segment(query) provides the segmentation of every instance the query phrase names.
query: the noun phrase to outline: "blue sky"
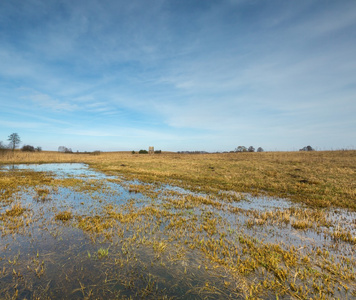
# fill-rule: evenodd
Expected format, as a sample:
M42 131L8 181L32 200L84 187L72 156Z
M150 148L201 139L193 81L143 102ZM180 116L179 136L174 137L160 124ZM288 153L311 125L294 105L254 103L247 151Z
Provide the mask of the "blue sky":
M0 141L6 142L8 136L15 131L20 135L23 144L39 146L46 150L55 150L62 145L79 151L102 150L133 150L146 149L151 145L166 151L193 150L219 151L232 150L240 145L262 147L266 150L297 150L309 144L319 149L356 148L356 1L348 1L257 1L252 0L200 1L173 0L127 1L88 0L68 1L2 0L0 4Z

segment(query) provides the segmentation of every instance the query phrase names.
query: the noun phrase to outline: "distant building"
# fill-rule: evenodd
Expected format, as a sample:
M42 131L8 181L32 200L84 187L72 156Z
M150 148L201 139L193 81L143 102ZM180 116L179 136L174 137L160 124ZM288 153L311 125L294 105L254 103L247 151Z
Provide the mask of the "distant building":
M155 147L151 146L149 148L149 154L154 154L154 148Z

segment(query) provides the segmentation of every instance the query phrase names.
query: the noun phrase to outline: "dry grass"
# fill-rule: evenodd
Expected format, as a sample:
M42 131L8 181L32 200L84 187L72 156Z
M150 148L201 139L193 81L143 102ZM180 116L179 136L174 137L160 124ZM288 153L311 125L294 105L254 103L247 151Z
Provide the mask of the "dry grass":
M55 215L55 219L58 220L64 221L62 222L69 221L73 217L71 212L69 211L62 211L64 212L60 212Z
M356 262L353 254L355 243L353 224L335 224L328 210L295 207L264 211L237 208L232 206L242 197L231 193L219 193L220 190L247 191L283 196L315 206L322 206L325 201L334 201L346 194L346 202L331 202L327 205L352 207L355 152L286 153L185 155L169 154L149 156L124 153L106 153L98 156L46 153L23 154L14 152L20 162L36 162L36 159L49 162L62 162L66 159L76 162L85 162L109 174L123 174L128 178L137 178L150 182L167 182L200 191L211 192L207 195L185 194L169 190L157 192L156 186L138 182L117 181L133 198L122 203L110 202L113 198L119 201L120 193L115 194L101 180L73 178L55 178L50 174L28 171L0 172L0 190L2 210L0 217L1 234L9 243L2 243L3 258L0 262L0 278L8 290L0 290L0 299L23 298L23 292L33 290L32 299L47 299L52 291L42 287L50 287L57 282L64 297L95 299L115 298L111 291L123 291L127 298L168 299L169 295L175 298L264 299L306 299L351 298L356 296ZM328 182L336 192L329 195L308 187L306 174L315 182ZM23 235L18 241L25 239L33 248L10 252L11 247L16 249L18 233ZM77 209L65 201L80 201L79 194L86 198ZM323 236L331 240L314 244L310 237ZM68 199L56 193L64 189L74 192ZM301 238L295 246L289 239L292 233ZM26 203L21 194L30 193L30 203ZM284 192L299 186L299 193ZM320 195L321 202L311 201L314 195ZM293 170L302 177L287 176ZM52 201L38 202L37 198L43 197ZM142 194L147 196L143 206L140 198ZM36 231L41 233L36 241ZM53 244L55 248L46 248ZM284 232L285 236L277 237Z
M16 163L83 162L109 174L123 174L129 179L135 178L148 182L163 182L215 194L223 190L228 191L247 192L255 194L266 194L272 196L288 198L315 207L341 207L356 210L356 151L297 152L234 153L220 154L201 154L197 155L187 154L164 153L160 155L134 155L124 152L103 153L99 156L79 154L66 154L55 152L27 153L18 151L14 153L10 152L0 157L0 164Z
M19 203L15 204L13 204L10 209L7 209L5 215L8 216L13 216L11 217L17 216L21 216L24 212L26 209L22 207L23 206Z

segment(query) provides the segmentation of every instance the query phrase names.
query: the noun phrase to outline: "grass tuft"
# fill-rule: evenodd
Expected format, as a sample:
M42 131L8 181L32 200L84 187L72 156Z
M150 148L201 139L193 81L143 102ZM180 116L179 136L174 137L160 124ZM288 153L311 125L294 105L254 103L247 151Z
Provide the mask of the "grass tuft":
M72 220L72 213L68 211L62 211L64 212L60 212L55 215L55 220L59 220L64 221L62 222L69 221L71 218Z

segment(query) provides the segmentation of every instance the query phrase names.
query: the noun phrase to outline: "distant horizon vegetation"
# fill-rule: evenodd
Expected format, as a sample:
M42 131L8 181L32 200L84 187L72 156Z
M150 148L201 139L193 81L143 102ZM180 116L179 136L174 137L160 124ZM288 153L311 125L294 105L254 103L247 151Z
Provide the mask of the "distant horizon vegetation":
M33 146L28 144L24 144L20 149L21 139L18 133L13 133L9 135L7 140L9 143L7 144L0 140L0 151L9 150L13 151L18 149L25 152L37 152L46 151L51 152L74 153L93 153L97 155L103 152L130 152L133 154L148 154L148 151L146 149L134 150L108 150L104 151L102 150L86 151L72 150L72 148L64 146L59 146L57 150L50 150L44 149L40 146ZM303 147L299 149L287 150L280 150L276 149L270 150L266 150L262 147L258 147L257 149L253 146L245 147L247 146L239 145L234 150L216 151L194 150L163 151L161 150L156 150L154 154L159 154L163 152L167 152L183 154L197 154L220 153L226 153L261 152L285 152L308 151L340 151L355 150L355 146L343 147L336 149L321 149L318 147L313 147L309 145Z

